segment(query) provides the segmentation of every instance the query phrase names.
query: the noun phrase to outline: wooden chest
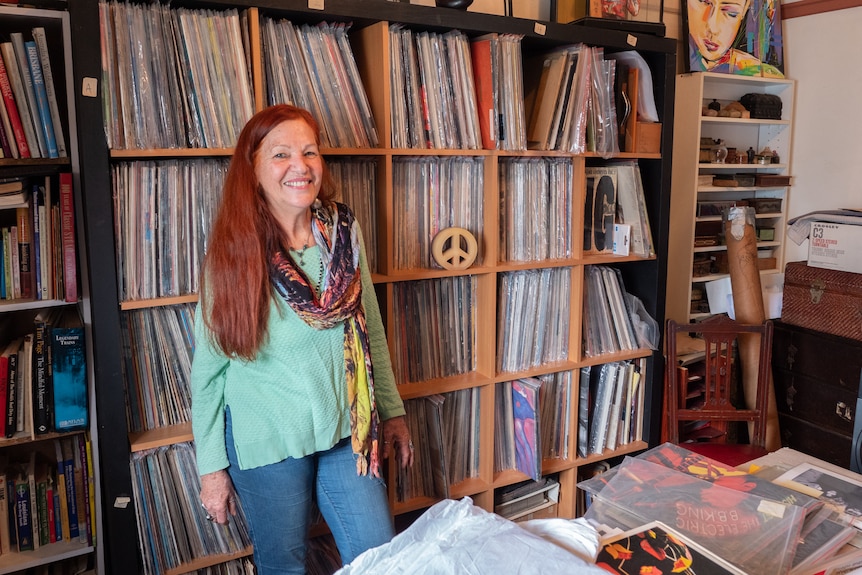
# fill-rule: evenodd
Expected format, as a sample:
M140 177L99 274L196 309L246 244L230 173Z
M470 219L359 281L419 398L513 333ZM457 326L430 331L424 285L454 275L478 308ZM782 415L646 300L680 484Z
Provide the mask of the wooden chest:
M862 342L787 324L783 319L774 326L772 366L782 440L783 445L850 469L852 440L856 413L856 404L862 373Z
M786 323L862 341L862 274L810 267L804 262L790 262L786 266L781 320Z

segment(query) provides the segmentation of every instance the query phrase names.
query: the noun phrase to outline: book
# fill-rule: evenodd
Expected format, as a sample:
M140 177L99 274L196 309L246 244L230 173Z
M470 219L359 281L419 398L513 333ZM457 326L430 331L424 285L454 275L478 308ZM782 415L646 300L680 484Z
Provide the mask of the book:
M9 515L10 509L10 495L7 490L7 474L8 462L4 456L0 462L0 556L9 554L11 548Z
M40 129L44 137L46 152L45 157L54 158L59 157L51 112L49 106L47 92L38 50L34 40L23 41L34 92L39 121L36 125L36 129Z
M74 464L76 487L79 530L79 541L92 544L91 530L92 526L92 519L90 515L90 507L89 502L90 498L88 474L87 454L84 434L78 434L70 440L73 442L74 455Z
M68 151L66 146L59 107L48 48L47 38L44 27L35 27L31 30L38 50L46 92L46 93L59 158L68 157Z
M33 537L34 533L34 527L32 521L30 494L30 485L26 475L26 471L22 470L16 478L14 482L15 496L15 521L17 548L19 552L24 551L31 551L35 549L34 541Z
M18 383L18 401L16 407L16 432L22 432L30 434L32 427L33 359L33 334L29 333L23 336L23 341L19 356Z
M9 36L13 49L13 54L16 60L20 80L23 87L23 97L26 98L28 114L39 152L39 157L44 158L48 157L47 143L41 128L41 124L32 76L29 66L27 52L24 44L23 33L13 31ZM7 71L10 66L7 61Z
M516 468L534 480L538 480L541 476L541 452L539 444L539 421L538 398L541 381L535 378L524 378L512 382L512 402L513 414Z
M16 219L18 258L18 266L20 293L20 298L31 298L35 297L34 286L35 277L33 265L33 234L32 211L29 206L16 208Z
M11 82L11 78L7 70L5 62L5 53L0 43L0 97L2 97L3 108L5 111L4 122L8 121L17 151L17 155L13 155L13 157L24 159L30 158L31 154L26 133L22 121Z
M8 119L6 115L5 107L0 102L0 158L13 158L12 149L10 146L11 131L11 127L8 127Z
M654 521L619 534L602 539L595 564L608 572L622 575L656 573L696 573L700 575L746 575L744 572L686 536L658 521Z
M15 178L5 181L0 181L0 209L5 208L18 208L27 202L27 196L24 190L24 178Z
M84 328L76 308L63 308L63 313L59 316L50 333L50 346L53 392L54 429L58 432L64 432L85 429L88 423L87 374L84 334Z
M60 218L59 223L61 231L63 271L64 300L71 303L77 302L78 298L77 283L77 265L75 231L75 224L72 175L70 172L60 172L59 177L59 190Z
M14 436L16 432L18 393L19 388L18 383L19 378L18 371L18 365L19 353L24 339L18 338L9 343L4 354L7 358L7 391L5 423L5 437L10 438Z
M33 392L34 430L37 435L48 433L54 429L53 410L53 387L52 378L51 335L52 325L58 313L57 308L49 310L41 310L34 318L33 370L34 378Z
M42 270L44 257L43 240L43 236L44 196L39 185L34 185L32 189L31 204L30 214L32 218L31 250L32 256L32 270L34 279L33 284L33 298L43 300L43 286L45 279Z
M8 365L9 359L6 348L3 348L0 352L0 405L5 409L8 390L8 379L9 375L8 371L9 367ZM0 438L5 437L6 423L5 411L4 414L0 419Z
M60 472L60 465L62 464L62 472L65 484L66 506L66 521L68 521L68 526L69 540L75 540L80 536L79 525L79 518L77 485L75 477L75 456L71 438L64 438L59 440L55 443L55 450L59 449L58 456L58 475Z

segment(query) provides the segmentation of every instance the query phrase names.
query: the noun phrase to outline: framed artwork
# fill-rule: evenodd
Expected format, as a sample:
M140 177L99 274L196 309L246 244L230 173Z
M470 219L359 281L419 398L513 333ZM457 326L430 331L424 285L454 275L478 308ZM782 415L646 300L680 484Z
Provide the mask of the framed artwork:
M782 25L779 0L683 0L684 29L687 33L688 72L704 71L733 74L779 78L784 78L784 63Z
M862 482L847 476L835 473L810 463L802 463L784 473L773 481L783 485L805 491L817 497L842 515L844 520L848 521L858 528L862 526Z

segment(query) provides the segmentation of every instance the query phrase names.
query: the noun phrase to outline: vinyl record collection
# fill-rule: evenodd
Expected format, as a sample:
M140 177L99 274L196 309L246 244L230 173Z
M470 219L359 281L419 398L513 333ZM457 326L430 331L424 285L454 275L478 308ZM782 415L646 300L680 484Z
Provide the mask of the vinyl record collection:
M220 11L177 8L162 4L136 4L103 1L99 4L103 53L101 86L107 144L112 149L205 148L225 148L233 146L244 124L252 115L254 106L250 76L247 24L236 9Z
M499 169L499 187L501 191L500 250L502 260L514 262L535 262L551 259L572 258L572 166L569 160L561 158L508 158L501 161Z
M475 324L476 302L476 279L472 276L451 277L398 283L394 285L395 310L394 323L389 329L391 336L400 344L391 357L398 383L416 382L468 373L476 369L476 341Z
M200 483L192 443L178 443L173 445L135 453L130 463L133 486L135 493L134 501L140 534L141 554L145 575L163 573L193 559L209 555L235 553L248 548L251 544L241 506L237 500L237 515L229 517L228 525L221 525L207 520L200 504Z
M521 371L547 363L566 360L568 353L569 329L567 308L570 304L571 268L564 267L509 272L499 275L499 299L501 307L498 313L497 369L502 372Z
M478 476L479 466L480 398L479 388L464 389L405 401L408 427L413 431L413 440L416 447L414 465L407 470L399 468L397 474L396 498L399 502L419 497L439 499L450 497L450 488L469 478Z
M191 399L190 384L191 362L194 349L194 304L179 305L133 310L122 315L124 360L123 365L126 384L127 416L130 431L137 432L189 422L191 414Z
M378 137L371 110L348 39L349 25L322 23L315 26L305 24L295 25L287 20L261 17L261 33L266 84L265 91L269 104L284 103L292 104L310 111L320 125L322 144L327 147L356 148L377 147Z
M476 192L484 187L484 170L482 157L433 157L394 158L393 165L394 232L399 241L395 243L394 261L398 269L440 268L431 255L431 247L434 237L443 229L454 226L467 229L478 239L484 234L482 194ZM482 262L481 248L476 263Z
M121 278L119 289L121 301L147 299L196 293L208 236L219 202L228 164L228 159L197 159L123 162L112 165L118 268Z

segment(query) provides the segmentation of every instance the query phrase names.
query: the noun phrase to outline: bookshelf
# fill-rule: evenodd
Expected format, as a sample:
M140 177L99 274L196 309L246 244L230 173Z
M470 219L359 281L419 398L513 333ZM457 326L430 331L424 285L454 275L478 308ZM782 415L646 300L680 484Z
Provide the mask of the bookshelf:
M380 140L376 147L327 147L322 151L328 162L361 158L375 164L377 231L363 230L376 241L376 269L373 274L394 357L401 353L396 302L403 292L413 293L418 284L468 283L473 298L471 334L475 346L469 368L410 379L397 370L401 398L410 401L433 395L469 391L478 398L477 421L478 460L475 474L451 485L450 497L469 496L484 509L493 510L495 491L528 478L515 470L494 471L493 454L496 386L522 377L541 376L627 359L646 359L648 370L643 439L612 450L582 458L575 457L575 435L570 434L568 457L544 459L542 474L556 474L560 482L559 517L574 517L578 472L582 467L644 449L658 440L663 366L660 352L642 349L586 358L581 351L582 298L585 266L597 263L619 268L627 290L637 295L658 323L663 321L670 178L669 158L676 43L663 38L398 3L380 1L331 0L324 11L311 10L305 2L182 2L184 8L209 8L221 12L238 7L247 26L249 69L255 111L265 106L263 45L260 18L264 16L311 24L323 22L351 23L349 38ZM501 161L522 158L553 159L571 166L572 206L583 206L584 168L605 163L598 155L535 150L431 149L392 148L390 144L393 127L389 65L389 23L397 23L415 30L443 33L457 29L472 38L491 32L519 35L524 59L576 42L603 47L609 52L631 49L634 42L652 70L664 144L661 153L622 153L620 157L638 160L647 192L646 200L656 248L656 257L583 255L581 245L583 215L573 208L571 256L529 263L503 261L498 239L500 232L498 180ZM132 480L127 462L132 455L189 441L189 425L178 422L130 432L122 386L124 323L135 312L152 313L194 303L194 292L132 298L122 295L123 269L118 264L112 198L119 169L176 160L227 161L231 148L174 148L111 149L103 129L103 110L97 98L86 98L79 107L81 125L88 126L81 138L90 146L82 167L87 193L87 213L92 275L98 278L99 305L94 314L101 344L115 353L100 358L97 401L103 427L102 458L113 463L100 470L106 499L128 503L106 507L103 524L112 533L105 545L107 572L141 572ZM482 212L479 260L467 270L448 270L397 263L400 183L396 176L413 160L441 163L468 160L482 174L481 185L472 190ZM565 345L562 358L506 373L497 369L497 325L502 303L498 286L504 274L547 269L566 275L570 289L565 305ZM69 0L74 24L84 37L99 31L99 7L84 0ZM101 60L98 48L81 41L74 44L76 75L101 78ZM415 497L399 502L393 488L390 500L394 514L406 517L435 503L434 497ZM194 559L181 567L185 572L238 557L236 553ZM567 413L571 429L577 429L577 409ZM394 469L389 469L389 484L394 486Z
M74 564L91 572L103 572L101 483L99 461L98 426L95 407L95 357L93 342L93 310L83 228L83 201L76 106L74 97L70 15L67 11L0 5L0 43L13 42L17 35L25 49L33 50L29 79L37 82L33 92L34 115L25 114L20 97L28 98L28 94L9 90L20 123L19 140L4 143L0 167L0 182L19 182L26 201L0 207L0 222L3 228L20 225L22 216L35 234L30 236L29 273L20 266L5 277L3 297L0 301L0 343L7 354L3 367L8 367L9 342L29 338L34 346L23 345L16 358L33 368L32 374L21 373L19 397L24 428L0 438L0 456L8 466L1 470L5 478L16 478L16 465L32 460L37 462L34 480L50 475L53 486L60 474L55 446L65 444L76 451L90 441L91 482L85 468L69 468L69 479L81 478L77 488L90 494L79 499L89 517L83 536L41 542L35 550L19 551L14 543L0 555L0 574ZM79 380L88 407L86 425L73 431L55 431L55 420L38 406L59 407L53 400L40 405L38 396L43 390L54 394L62 379L60 360L39 354L40 348L47 353L53 331L37 329L35 319L60 314L81 319L80 338L85 375ZM42 365L59 374L58 378L42 377ZM4 127L11 127L9 101L5 105ZM11 509L15 497L3 484L6 500ZM8 370L3 395L4 417L7 409ZM21 276L30 290L17 292L9 283L22 287ZM30 511L38 518L47 514L47 507ZM7 138L16 138L15 129L6 130ZM8 76L10 61L3 59ZM44 334L43 347L35 347ZM32 209L44 201L44 209ZM37 212L43 225L37 227ZM37 248L40 265L35 264ZM85 510L77 505L83 519ZM11 270L4 260L4 271ZM38 95L39 85L46 91Z
M781 273L784 268L785 234L790 187L782 182L762 183L754 179L766 176L790 176L795 80L764 78L715 73L689 73L677 76L676 85L674 151L667 301L667 316L680 322L699 321L712 315L707 298L707 282L729 278L727 263L727 248L723 241L721 205L750 205L755 208L756 229L771 231L773 236L757 237L758 264L765 289L772 274ZM716 99L722 106L741 98L746 94L768 95L779 98L782 104L780 118L768 119L756 118L711 117L703 115L702 108ZM730 163L710 163L699 156L704 138L714 141L719 139L742 155L750 148L758 154L766 147L778 154L779 163ZM712 240L718 234L722 239L711 246Z

